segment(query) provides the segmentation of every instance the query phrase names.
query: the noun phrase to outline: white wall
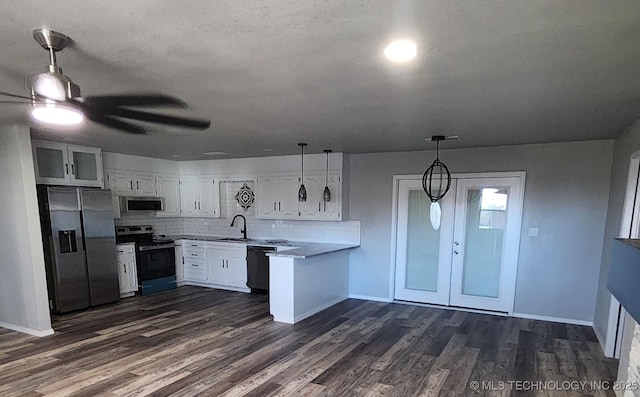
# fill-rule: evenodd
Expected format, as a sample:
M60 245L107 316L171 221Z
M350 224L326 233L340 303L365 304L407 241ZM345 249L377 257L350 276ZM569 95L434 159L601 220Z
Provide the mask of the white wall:
M40 336L53 333L50 320L38 207L35 185L35 177L29 127L0 127L0 185L2 189L0 196L0 275L0 326Z
M602 344L609 337L607 329L611 296L606 286L610 263L611 245L614 238L619 237L623 210L624 200L631 157L636 151L640 150L640 119L615 140L609 195L608 208L604 238L604 244L601 257L602 261L602 266L600 270L600 279L597 296L597 303L594 321L594 328Z
M613 149L613 140L510 146L452 150L441 150L441 158L454 173L513 171L527 171L515 304L516 313L588 322L593 320L600 269ZM435 157L434 151L350 155L350 217L362 220L361 247L351 251L350 294L385 299L389 299L391 262L392 176L398 174L421 174ZM529 227L539 227L539 237L527 237Z

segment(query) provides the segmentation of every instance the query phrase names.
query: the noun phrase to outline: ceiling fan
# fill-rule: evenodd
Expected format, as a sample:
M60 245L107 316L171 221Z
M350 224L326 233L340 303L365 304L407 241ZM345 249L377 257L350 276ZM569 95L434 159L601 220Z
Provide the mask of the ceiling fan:
M211 124L210 120L174 116L140 110L135 108L186 108L187 104L178 98L157 93L138 93L118 95L81 96L79 86L63 73L56 60L56 53L64 49L71 41L69 37L61 33L47 29L38 29L33 31L33 38L49 53L50 61L46 72L27 77L25 84L30 95L20 95L0 91L0 95L11 98L0 103L14 103L30 104L32 108L32 116L41 122L62 125L75 125L86 119L107 127L134 134L144 134L148 131L143 127L130 121L159 124L203 130L209 128Z

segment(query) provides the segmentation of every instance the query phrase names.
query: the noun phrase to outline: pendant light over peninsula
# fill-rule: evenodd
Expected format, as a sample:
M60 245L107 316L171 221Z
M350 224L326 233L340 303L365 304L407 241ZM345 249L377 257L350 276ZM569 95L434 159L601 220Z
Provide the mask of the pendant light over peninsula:
M330 202L331 200L331 192L328 186L328 181L329 159L329 154L333 151L325 149L324 151L326 154L326 167L325 182L325 186L323 192L323 202Z
M458 140L459 136L450 136L436 135L426 139L428 141L436 141L436 158L433 163L429 166L423 175L422 182L423 189L431 201L430 214L430 220L434 230L438 230L440 226L441 210L438 201L444 197L451 187L451 174L447 166L439 158L439 143L444 140Z
M298 201L301 202L306 202L307 198L307 193L306 188L304 185L304 147L308 145L305 143L298 143L298 147L299 145L301 149L301 184L299 188L298 195Z

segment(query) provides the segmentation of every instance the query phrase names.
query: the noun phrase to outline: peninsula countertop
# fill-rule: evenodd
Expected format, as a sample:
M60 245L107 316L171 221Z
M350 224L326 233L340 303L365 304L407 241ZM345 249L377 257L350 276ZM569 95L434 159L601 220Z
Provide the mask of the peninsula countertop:
M233 239L226 236L181 235L166 236L175 240L193 240L198 241L221 242L240 244L244 244L248 246L260 246L275 247L279 250L268 254L268 256L284 257L302 259L315 256L359 247L359 244L320 243L315 242L293 241L278 239Z

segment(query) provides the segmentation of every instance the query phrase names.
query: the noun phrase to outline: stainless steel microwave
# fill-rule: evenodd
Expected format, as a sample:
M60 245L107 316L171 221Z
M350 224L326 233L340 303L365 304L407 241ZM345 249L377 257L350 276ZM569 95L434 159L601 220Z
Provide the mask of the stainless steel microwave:
M122 212L155 212L164 210L164 205L163 198L159 197L146 197L124 196L120 196L120 208Z

